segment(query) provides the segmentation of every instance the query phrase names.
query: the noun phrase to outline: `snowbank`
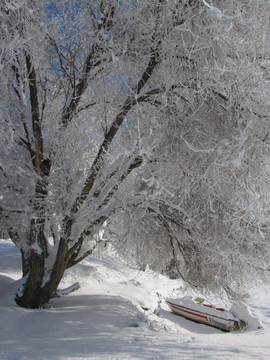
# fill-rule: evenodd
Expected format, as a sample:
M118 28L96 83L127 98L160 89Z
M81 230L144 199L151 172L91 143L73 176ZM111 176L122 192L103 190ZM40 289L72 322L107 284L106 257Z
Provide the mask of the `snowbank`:
M233 305L230 310L235 316L244 321L247 325L247 330L253 330L262 329L263 327L261 320L259 319L253 314L251 309L247 304L243 303L239 303Z
M20 256L15 247L9 243L0 240L0 360L76 360L89 359L102 360L107 359L114 360L150 359L169 360L193 360L197 359L220 360L234 359L241 360L253 359L268 360L270 355L270 306L269 295L263 291L256 302L256 317L253 313L253 305L248 306L240 304L232 308L238 316L249 323L249 331L225 333L205 325L195 323L171 313L163 300L166 297L182 296L180 281L168 279L149 270L143 271L121 265L112 257L95 254L67 272L61 284L62 289L70 288L75 282L80 282L80 289L68 295L52 300L46 310L30 310L17 307L11 295L20 282L15 282L20 276ZM264 329L257 329L263 321Z

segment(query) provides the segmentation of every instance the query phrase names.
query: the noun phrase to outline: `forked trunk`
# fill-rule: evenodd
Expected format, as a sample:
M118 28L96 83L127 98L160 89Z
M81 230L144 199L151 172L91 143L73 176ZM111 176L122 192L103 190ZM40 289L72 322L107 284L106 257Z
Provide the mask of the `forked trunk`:
M55 294L65 271L67 263L67 259L66 244L60 244L53 268L50 273L45 273L45 258L43 253L38 254L35 250L31 250L28 259L27 258L29 273L25 276L26 280L22 288L16 295L15 301L19 306L27 308L43 308Z

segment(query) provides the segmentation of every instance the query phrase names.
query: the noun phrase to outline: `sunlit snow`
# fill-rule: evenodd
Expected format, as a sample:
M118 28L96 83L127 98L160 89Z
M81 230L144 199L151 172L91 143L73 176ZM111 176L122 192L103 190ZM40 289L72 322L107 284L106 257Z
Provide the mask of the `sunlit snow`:
M237 304L240 314L249 319L249 329L241 332L224 333L216 329L195 323L170 313L164 301L164 297L181 295L182 291L181 283L176 280L170 280L147 269L143 271L121 265L114 257L95 254L67 272L61 284L61 289L67 288L77 282L80 282L80 289L66 296L52 300L46 310L29 310L17 307L12 297L15 291L20 285L20 272L20 255L15 246L8 240L0 240L0 360L60 359L58 360L95 359L141 359L184 359L231 359L270 359L270 293L265 289L257 289L248 305ZM263 324L263 330L256 327L259 323Z

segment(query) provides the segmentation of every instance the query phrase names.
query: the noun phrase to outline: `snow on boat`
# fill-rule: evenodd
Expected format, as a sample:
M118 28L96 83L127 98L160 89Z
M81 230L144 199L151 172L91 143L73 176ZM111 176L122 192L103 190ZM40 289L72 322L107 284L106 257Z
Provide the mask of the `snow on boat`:
M165 300L172 312L176 314L197 322L218 328L225 331L242 330L246 328L247 324L243 321L239 319L231 312L222 308L217 308L210 304L206 303L204 299L198 298L193 299L192 297L188 296L178 299L173 299L167 298Z

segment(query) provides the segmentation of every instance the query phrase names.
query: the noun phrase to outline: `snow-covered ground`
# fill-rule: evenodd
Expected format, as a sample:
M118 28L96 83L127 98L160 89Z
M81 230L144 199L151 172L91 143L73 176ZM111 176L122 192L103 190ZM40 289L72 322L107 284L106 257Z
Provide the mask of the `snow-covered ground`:
M256 359L265 360L270 358L270 293L265 290L257 289L249 303L249 313L246 306L236 310L249 320L249 329L241 332L224 333L208 326L197 324L170 313L164 301L164 297L169 296L183 295L180 281L170 280L149 270L144 272L121 265L113 256L94 255L68 271L61 285L62 289L80 281L81 288L72 294L52 300L46 310L31 310L18 308L11 297L19 283L13 280L20 279L20 256L14 245L9 240L0 240L0 360L33 359L37 360L58 359L64 360L89 359L127 359L169 359L202 359ZM264 329L257 329L261 322Z

